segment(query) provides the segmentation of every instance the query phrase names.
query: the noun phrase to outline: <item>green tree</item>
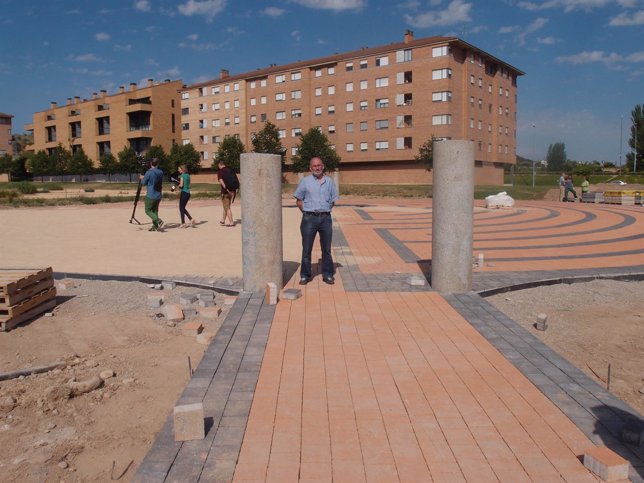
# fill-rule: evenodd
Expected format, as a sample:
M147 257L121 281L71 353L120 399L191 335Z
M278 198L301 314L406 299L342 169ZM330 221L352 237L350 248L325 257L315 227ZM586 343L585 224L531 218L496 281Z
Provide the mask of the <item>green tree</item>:
M631 152L626 154L626 164L625 168L630 171L635 167L635 171L642 171L642 160L644 156L644 105L636 105L631 114L632 125L630 131L630 136L628 144L631 149Z
M22 153L14 157L10 169L10 179L13 181L20 181L29 179L29 174L26 169L28 160L30 156L34 155L30 153L28 154L23 151Z
M34 177L41 177L41 182L43 176L53 174L53 168L51 164L51 158L44 150L40 150L31 157L30 162L30 166L31 172Z
M9 180L11 180L11 170L13 161L13 157L9 154L5 154L1 156L0 157L0 173L4 173L9 175Z
M565 148L565 144L562 142L557 142L549 145L546 158L548 170L558 172L564 171L567 159Z
M253 152L260 153L277 154L283 157L286 151L281 143L277 126L267 120L264 127L252 137Z
M22 133L24 134L14 134L13 138L13 142L14 152L19 155L23 153L26 147L27 146L33 144L33 134Z
M245 152L245 148L241 140L233 136L229 136L223 140L219 147L217 154L217 160L223 160L225 164L235 172L239 172L240 168L240 155Z
M94 168L92 162L86 154L82 147L79 147L72 155L69 163L68 170L69 174L81 175L87 175L92 173Z
M414 157L415 161L424 166L427 171L431 171L433 167L433 148L434 136L432 135L424 144L420 146L418 154Z
M198 172L201 166L201 160L199 154L191 143L183 145L173 144L169 156L175 171L181 165L185 165L190 174L194 174Z
M131 146L127 146L121 151L117 154L118 158L118 172L122 174L128 174L131 182L132 180L132 173L139 173L143 170L143 166L139 162L135 150Z
M327 171L335 171L342 160L330 143L326 135L315 127L308 130L304 135L300 135L300 143L296 146L297 154L292 157L292 168L294 172L306 172L309 168L310 160L314 157L321 158Z
M72 155L70 151L65 148L60 142L53 150L50 156L50 161L53 172L48 173L54 175L63 175L69 173L69 169Z
M154 145L149 147L145 154L144 158L147 165L149 165L150 160L156 157L159 161L158 167L162 170L165 175L169 176L175 172L175 168L172 164L169 157L165 152L161 145Z
M103 173L108 175L108 181L111 181L111 175L116 174L119 169L119 164L117 160L112 153L108 152L101 155L99 162L99 170Z

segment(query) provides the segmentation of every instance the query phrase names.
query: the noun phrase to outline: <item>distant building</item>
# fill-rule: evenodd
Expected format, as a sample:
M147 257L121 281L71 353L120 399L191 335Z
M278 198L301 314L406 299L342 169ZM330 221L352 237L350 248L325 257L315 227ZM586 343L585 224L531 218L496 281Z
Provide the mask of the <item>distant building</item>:
M72 151L82 148L96 166L102 154L111 152L115 155L129 145L139 154L143 154L151 145L161 145L168 153L173 143L180 141L180 99L179 90L183 87L180 80L155 83L150 78L145 87L138 88L136 83L131 83L128 91L122 85L117 93L109 96L105 90L93 94L92 99L68 98L66 105L58 106L56 102L52 102L50 108L34 114L33 123L25 126L26 131L33 131L33 144L27 149L34 152L44 150L50 153L59 144Z
M12 141L12 119L14 116L10 114L0 113L0 156L7 154L13 154Z
M278 127L282 143L287 150L287 165L299 142L299 134L315 126L326 134L343 160L340 167L342 181L348 183L430 183L432 176L413 160L420 146L432 137L439 139L466 139L475 142L476 184L503 184L503 165L516 163L517 78L524 72L455 37L429 37L415 40L412 32L407 31L402 42L279 66L270 67L232 76L224 69L217 79L188 86L181 91L181 143L192 143L201 154L203 167L211 167L220 143L227 136L238 136L250 152L252 136L262 128L264 121L270 121Z

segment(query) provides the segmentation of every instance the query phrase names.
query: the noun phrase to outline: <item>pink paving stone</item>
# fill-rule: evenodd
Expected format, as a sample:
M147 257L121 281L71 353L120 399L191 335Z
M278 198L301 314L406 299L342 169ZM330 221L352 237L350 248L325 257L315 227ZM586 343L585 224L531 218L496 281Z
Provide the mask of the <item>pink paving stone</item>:
M596 447L588 450L583 457L584 466L589 469L605 481L616 481L628 478L629 466L629 462L606 447Z

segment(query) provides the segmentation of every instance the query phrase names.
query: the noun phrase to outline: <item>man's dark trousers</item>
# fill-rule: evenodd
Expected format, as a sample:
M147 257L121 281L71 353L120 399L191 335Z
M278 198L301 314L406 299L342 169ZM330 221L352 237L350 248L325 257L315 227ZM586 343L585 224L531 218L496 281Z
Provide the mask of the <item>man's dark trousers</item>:
M316 234L319 233L320 237L320 243L322 254L322 265L321 269L323 277L333 277L335 271L331 252L332 234L332 218L330 213L314 215L305 213L303 215L300 228L301 232L303 249L300 276L309 279L312 277L311 266L311 254Z

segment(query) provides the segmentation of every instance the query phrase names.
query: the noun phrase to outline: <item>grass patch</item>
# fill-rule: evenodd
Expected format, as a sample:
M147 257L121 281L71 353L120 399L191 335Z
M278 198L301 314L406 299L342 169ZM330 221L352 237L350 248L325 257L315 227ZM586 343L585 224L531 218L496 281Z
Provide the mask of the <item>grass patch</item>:
M90 193L95 192L95 189L90 187L88 187L84 189L84 192Z
M35 184L32 183L27 181L23 181L21 182L15 183L15 186L18 191L23 194L33 194L37 193L38 190Z

